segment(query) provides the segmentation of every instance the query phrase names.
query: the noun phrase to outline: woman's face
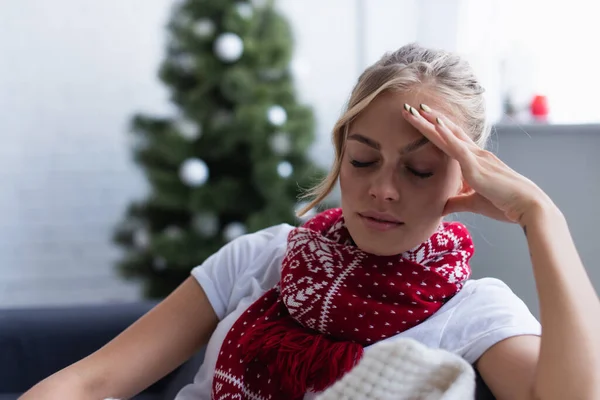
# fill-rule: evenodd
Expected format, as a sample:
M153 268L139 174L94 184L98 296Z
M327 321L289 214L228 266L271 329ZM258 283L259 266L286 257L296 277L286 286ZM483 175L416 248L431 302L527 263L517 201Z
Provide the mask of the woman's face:
M444 207L449 197L456 195L461 190L461 171L458 163L448 157L427 140L424 136L405 120L401 114L405 102L416 108L422 103L443 111L443 105L436 102L435 97L426 93L410 93L386 92L379 95L350 125L343 155L340 173L340 183L343 214L349 231L357 246L366 252L381 255L394 255L407 251L428 239L440 224Z

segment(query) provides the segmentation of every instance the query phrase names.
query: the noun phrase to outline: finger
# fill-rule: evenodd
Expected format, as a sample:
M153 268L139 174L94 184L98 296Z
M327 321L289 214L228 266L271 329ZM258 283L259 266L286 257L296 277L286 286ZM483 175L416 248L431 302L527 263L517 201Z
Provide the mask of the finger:
M473 147L459 138L446 126L442 120L438 118L436 121L435 129L441 134L455 153L454 158L464 167L471 167L475 161L475 155L474 151L478 149L477 147Z
M441 113L437 111L432 109L425 104L420 103L419 108L419 113L427 120L434 125L439 124L438 117L442 122L442 124L446 125L452 134L469 145L478 148L477 144L473 141L471 137L465 133L463 129L451 120L447 118Z
M450 157L453 157L451 150L447 142L442 135L436 129L434 125L422 117L416 109L405 103L402 114L405 119L428 139L432 143Z
M471 166L474 160L472 152L464 142L460 140L437 118L434 124L424 118L415 108L405 104L403 114L407 120L436 146L449 156L455 159L466 167Z

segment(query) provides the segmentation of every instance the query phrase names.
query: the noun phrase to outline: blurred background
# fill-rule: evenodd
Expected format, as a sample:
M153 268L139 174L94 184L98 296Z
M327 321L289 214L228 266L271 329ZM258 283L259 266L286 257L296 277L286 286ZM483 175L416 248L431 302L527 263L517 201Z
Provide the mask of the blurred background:
M600 82L596 69L600 59L594 39L600 36L600 25L588 1L553 2L537 0L194 0L104 0L0 1L0 282L0 308L119 303L164 296L210 253L239 235L285 220L293 224L298 185L305 187L331 164L330 132L360 72L384 54L412 41L461 53L473 64L485 88L490 120L495 126L491 149L514 168L532 178L552 196L569 219L574 236L594 283L600 285L600 268L594 253L598 240L600 181L600 114L596 108ZM537 314L537 301L525 241L517 228L471 215L460 216L473 232L478 249L473 262L476 277L495 276L504 279Z

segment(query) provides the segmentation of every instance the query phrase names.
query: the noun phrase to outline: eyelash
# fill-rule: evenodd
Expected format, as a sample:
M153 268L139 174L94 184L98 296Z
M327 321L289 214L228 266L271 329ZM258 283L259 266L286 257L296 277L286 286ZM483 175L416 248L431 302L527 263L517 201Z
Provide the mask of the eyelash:
M359 168L364 168L372 165L375 162L360 162L356 160L351 160L350 162L354 167Z
M409 167L405 168L412 174L417 177L422 179L426 179L434 175L430 171L425 173L417 171ZM356 168L365 168L370 166L374 164L374 162L360 162L356 160L351 160L350 163Z
M425 173L417 171L411 168L407 167L406 167L409 172L418 177L422 179L426 179L431 177L432 175L433 177L433 173L429 172L425 172Z

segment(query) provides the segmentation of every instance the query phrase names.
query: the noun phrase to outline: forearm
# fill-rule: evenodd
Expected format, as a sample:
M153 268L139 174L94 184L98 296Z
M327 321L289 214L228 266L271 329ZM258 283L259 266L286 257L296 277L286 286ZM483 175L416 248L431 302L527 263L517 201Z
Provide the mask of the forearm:
M19 398L19 400L42 400L49 399L73 400L98 399L90 391L85 388L80 379L70 373L69 371L63 370L53 375L38 383Z
M588 277L574 244L564 217L554 206L546 206L525 217L522 223L527 237L539 299L542 329L540 355L534 387L534 391L538 399L585 399L600 398L600 301Z

